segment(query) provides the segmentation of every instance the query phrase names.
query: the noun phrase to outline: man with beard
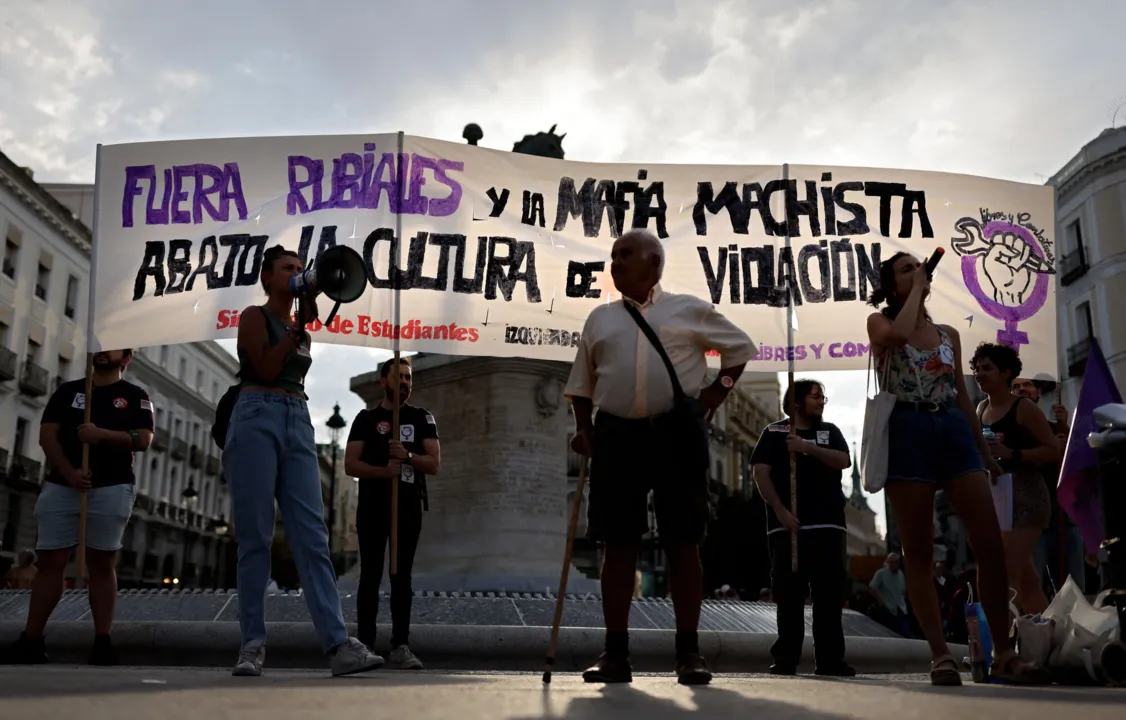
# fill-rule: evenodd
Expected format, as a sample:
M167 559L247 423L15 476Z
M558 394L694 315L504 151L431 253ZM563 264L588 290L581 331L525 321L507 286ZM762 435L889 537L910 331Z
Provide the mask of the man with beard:
M413 591L411 574L421 529L423 509L427 509L426 477L440 471L440 447L435 417L425 409L408 404L412 388L412 368L409 358L401 358L397 369L393 359L382 364L380 384L384 394L380 404L357 415L350 429L345 458L345 472L359 481L359 499L356 522L361 563L357 602L358 639L374 651L380 584L382 580L384 556L390 540L392 482L399 482L398 507L397 572L390 575L390 604L392 628L388 666L403 669L422 669L422 664L407 645ZM397 381L399 385L399 438L392 438L394 388Z
M606 636L605 653L583 675L585 682L620 683L633 680L628 647L628 625L634 576L642 535L648 531L647 496L652 490L658 534L668 559L672 597L676 616L676 672L681 685L707 684L712 677L699 653L697 630L704 586L699 551L709 515L707 438L705 425L757 351L749 337L705 301L690 295L667 293L659 286L665 255L658 239L645 231L630 231L616 240L611 251L611 275L622 300L598 304L587 318L565 393L572 403L576 425L572 449L592 458L588 512L588 534L605 546L601 578ZM718 351L722 369L708 386L707 352Z
M1045 579L1045 592L1051 596L1052 585L1058 592L1070 574L1080 592L1084 592L1086 575L1084 564L1085 553L1082 538L1078 530L1059 504L1057 494L1060 466L1059 462L1040 465L1041 473L1047 486L1051 502L1051 515L1048 526L1039 539L1035 553L1035 561L1037 569ZM1039 406L1045 394L1055 392L1056 382L1048 374L1040 374L1033 378L1014 378L1011 388L1013 394L1030 399ZM1070 430L1067 409L1058 403L1052 403L1049 424L1061 448L1066 446Z
M798 380L787 391L783 405L788 411L794 401L796 414L765 427L751 456L755 481L767 505L768 532L772 563L772 590L777 610L778 639L770 651L775 661L770 670L775 675L795 675L801 656L805 631L804 610L807 595L812 599L813 627L816 674L826 676L853 676L856 672L844 662L845 646L842 625L842 613L847 583L845 498L842 491L842 474L851 464L848 445L838 427L822 420L826 399L822 385L814 380ZM797 515L790 511L790 452L796 458ZM792 570L792 542L798 542L798 572Z
M34 580L25 628L18 640L9 648L4 659L9 664L36 664L50 661L45 651L44 628L62 593L65 573L73 549L78 545L81 495L87 495L87 522L85 539L89 579L89 604L96 637L89 662L94 665L116 665L116 656L110 638L117 591L116 558L135 499L134 453L147 450L153 438L155 410L146 390L122 379L122 372L131 360L132 350L101 351L93 355L93 398L86 399L85 379L63 383L50 398L40 422L40 444L51 469L33 510L38 524L38 572ZM83 443L89 444L89 472L81 471ZM90 402L90 424L84 424L85 402Z

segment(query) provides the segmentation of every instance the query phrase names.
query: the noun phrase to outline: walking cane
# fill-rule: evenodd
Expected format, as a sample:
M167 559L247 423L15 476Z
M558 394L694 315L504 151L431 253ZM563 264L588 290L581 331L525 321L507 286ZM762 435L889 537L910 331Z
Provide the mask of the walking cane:
M587 473L587 459L584 455L581 462L568 530L563 564L558 591L548 654L545 661L545 668L542 679L544 684L551 684L552 674L564 606L564 599L569 572L569 568L572 558L574 541Z
M84 586L84 582L86 559L86 536L88 508L88 491L82 491L80 498L80 506L77 555L77 571L75 583L75 589L79 589ZM84 425L91 422L93 355L87 352L84 409ZM88 443L82 443L82 454L81 469L83 473L89 472L89 459L90 447Z

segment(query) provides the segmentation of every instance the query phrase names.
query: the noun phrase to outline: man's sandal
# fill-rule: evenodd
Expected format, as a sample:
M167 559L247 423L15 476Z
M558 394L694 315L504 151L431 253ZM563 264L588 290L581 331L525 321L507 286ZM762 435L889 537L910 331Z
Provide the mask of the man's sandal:
M953 656L948 654L935 659L932 663L932 668L930 674L932 685L937 686L949 686L954 687L962 685L961 673L957 662Z
M991 677L1002 683L1026 685L1041 685L1052 684L1051 672L1047 669L1021 659L1015 651L1009 650L996 656L991 669Z

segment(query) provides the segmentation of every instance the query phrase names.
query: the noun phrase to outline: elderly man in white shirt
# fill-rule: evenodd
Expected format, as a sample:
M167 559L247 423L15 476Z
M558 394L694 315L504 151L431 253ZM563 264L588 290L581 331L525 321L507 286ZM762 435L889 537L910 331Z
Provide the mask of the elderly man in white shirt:
M704 537L709 514L706 424L757 351L750 338L707 302L692 295L666 293L659 285L664 263L664 250L656 237L645 231L630 231L615 241L611 256L611 276L623 299L596 307L586 321L565 393L572 402L577 429L571 445L576 452L592 457L588 519L589 535L604 544L604 558L601 579L606 636L605 651L583 677L588 682L632 682L628 645L628 623L635 570L642 536L648 529L647 493L653 490L658 532L668 559L672 597L676 614L676 671L680 684L707 684L712 677L699 653L697 631L703 592L699 546ZM706 353L713 350L720 354L721 369L714 383L707 385ZM641 328L642 321L652 328L675 372L675 383L663 357Z

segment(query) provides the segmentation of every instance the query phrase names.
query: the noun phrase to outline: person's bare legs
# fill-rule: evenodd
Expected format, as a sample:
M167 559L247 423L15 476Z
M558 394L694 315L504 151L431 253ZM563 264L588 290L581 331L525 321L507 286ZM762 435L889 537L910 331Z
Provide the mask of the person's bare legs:
M934 659L950 654L943 632L939 601L932 577L933 555L933 513L936 484L918 481L899 480L890 482L885 487L895 515L903 549L903 561L908 593L914 614L927 641ZM991 498L989 508L993 508Z
M30 637L41 637L48 621L60 599L64 588L65 571L73 548L37 551L37 573L34 579L24 634Z
M699 550L696 545L675 545L666 548L670 577L670 589L674 607L677 633L697 633L703 596L703 576Z
M1040 528L1015 528L1010 531L1003 531L1002 536L1009 587L1017 593L1017 604L1023 614L1038 614L1047 609L1048 601L1043 591L1040 576L1035 566L1034 557L1035 549L1042 533Z
M605 629L611 633L628 633L628 621L631 608L637 561L640 546L640 542L634 543L609 543L605 544L601 576L601 583Z
M88 598L90 606L92 619L96 635L110 635L114 615L117 592L116 563L116 552L87 548L89 580Z
M969 542L978 566L978 588L981 604L987 619L995 653L999 655L1012 649L1009 634L1008 582L1003 541L987 474L983 472L974 472L950 480L946 487L946 494L966 528Z

